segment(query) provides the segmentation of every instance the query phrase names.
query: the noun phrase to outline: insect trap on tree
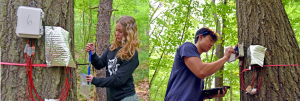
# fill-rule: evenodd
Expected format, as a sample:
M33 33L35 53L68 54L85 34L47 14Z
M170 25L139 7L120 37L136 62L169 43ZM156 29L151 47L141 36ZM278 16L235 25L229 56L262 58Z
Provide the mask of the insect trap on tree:
M72 67L76 68L75 63L71 54L70 48L70 44L71 40L69 34L69 32L60 27L50 26L45 26L45 52L47 67L58 66L68 67Z
M265 53L267 48L264 47L260 45L250 45L247 50L247 55L246 60L248 64L249 62L249 67L250 68L242 70L243 67L244 63L242 59L240 61L241 64L239 69L243 71L240 72L240 76L242 87L241 86L242 90L243 90L252 95L257 93L259 90L261 86L262 74L262 67L264 67L264 63ZM253 67L260 67L261 72L261 76L259 78L259 82L257 82L257 88L254 87L254 85L255 79L254 81L255 75L255 71L253 71L252 84L247 86L247 88L245 84L244 83L243 76L243 72L248 71L252 69L256 69Z
M58 99L63 101L67 98L70 87L71 81L69 80L72 76L71 69L68 67L72 67L75 68L75 63L71 54L70 48L70 44L71 40L70 39L69 32L60 27L49 26L45 26L45 52L46 62L45 67L51 67L55 66L62 67L66 67L66 80L63 89L59 98L57 99L47 99L41 98L37 92L36 92L33 81L34 81L32 75L34 71L32 69L33 65L33 55L34 57L36 46L35 48L34 41L37 40L42 36L44 32L42 24L42 20L44 17L44 13L41 8L36 8L24 6L19 6L17 12L17 24L15 32L16 32L16 35L22 38L29 38L26 45L25 46L24 52L24 56L26 59L26 66L28 78L27 90L26 94L29 99L34 99L32 92L35 91L34 92L38 98L40 100L51 101L58 100ZM30 88L30 91L28 93L28 88ZM10 63L11 66L14 63ZM31 89L35 89L33 91ZM40 54L35 54L38 55Z
M258 66L263 67L265 54L267 48L264 47L260 45L250 45L250 46L247 50L247 61L250 63L249 68L251 71L251 65L260 65Z

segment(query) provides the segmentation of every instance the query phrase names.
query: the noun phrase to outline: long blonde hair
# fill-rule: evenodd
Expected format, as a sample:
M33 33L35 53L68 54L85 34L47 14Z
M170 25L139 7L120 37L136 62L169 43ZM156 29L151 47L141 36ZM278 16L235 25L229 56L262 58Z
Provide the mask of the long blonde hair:
M114 40L111 45L109 49L112 51L122 46L122 47L117 53L117 58L121 58L122 62L124 60L130 60L133 56L135 53L135 51L139 46L138 31L137 24L134 18L130 16L124 16L120 18L116 23L120 23L122 26L123 38L122 42L119 42L117 41L116 32L114 32L115 37Z

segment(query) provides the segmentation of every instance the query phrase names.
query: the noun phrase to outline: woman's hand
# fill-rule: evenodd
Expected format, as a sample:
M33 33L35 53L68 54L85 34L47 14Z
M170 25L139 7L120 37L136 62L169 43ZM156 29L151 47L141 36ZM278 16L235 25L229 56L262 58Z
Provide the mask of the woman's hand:
M88 43L85 48L85 51L89 53L90 51L91 50L92 50L92 54L96 53L95 52L95 47L93 43Z
M94 76L92 75L86 75L87 82L91 82L93 80Z

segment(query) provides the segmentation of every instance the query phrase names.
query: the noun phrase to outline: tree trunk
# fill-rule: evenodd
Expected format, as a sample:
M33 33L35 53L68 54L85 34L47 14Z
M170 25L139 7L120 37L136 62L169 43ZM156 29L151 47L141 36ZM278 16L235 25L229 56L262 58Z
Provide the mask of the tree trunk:
M83 39L84 41L84 45L89 41L85 39L88 39L85 37L88 37L88 35L86 35L85 28L85 5L84 0L82 0L83 4L82 15L82 29L84 37ZM87 56L87 52L84 52L84 58L85 56L84 61L86 61Z
M222 87L223 85L223 74L224 66L222 66L215 75L215 87ZM219 59L223 57L224 55L224 51L223 53L224 47L221 45L223 45L223 41L217 45L216 46L216 55ZM216 31L219 35L220 33L220 40L222 40L222 34L224 33L221 33L221 25L216 13L214 13L214 17L216 25ZM216 100L214 101L223 101L222 97L218 97L214 99ZM212 0L213 3L215 3L215 0ZM224 22L223 23L224 25Z
M246 57L242 58L245 60L247 58L247 48L251 45L261 45L267 48L265 56L264 64L267 65L290 64L300 64L300 50L297 43L296 39L287 15L281 0L237 0L236 2L238 29L238 35L239 43L244 43L244 52ZM255 83L254 87L257 88L258 78L262 74L262 82L260 90L256 94L252 95L241 90L241 101L257 101L262 100L267 101L295 101L300 100L300 68L296 66L280 66L276 67L264 67L262 73L258 67L253 70L244 72L243 78L246 84L252 80L252 75L253 71L255 71ZM248 68L249 64L248 62L244 61L242 69Z
M233 94L232 90L229 90L230 96L230 101L233 101ZM230 82L229 84L231 87L232 81L232 80L228 81ZM231 78L234 78L232 76L231 74ZM227 93L228 95L228 92Z
M110 41L110 33L111 31L110 20L112 12L112 6L113 0L100 0L99 6L98 19L97 27L96 38L96 52L98 56L101 56L102 54L108 46L110 44L109 39ZM99 100L97 99L99 101L105 101L107 100L106 95L106 88L102 88L98 87L96 91L98 95ZM96 77L99 78L105 78L106 76L106 68L104 67L103 69L99 70L97 70Z
M25 0L1 0L0 5L0 39L1 53L1 62L22 63L26 63L24 55L23 50L25 46L27 39L18 37L15 32L15 28L17 23L17 18L16 14L18 7L22 5L26 6L28 2ZM70 34L71 43L70 50L73 57L75 57L74 54L74 1L72 0L35 0L38 6L43 9L45 16L43 20L43 24L47 26L61 26L67 30ZM12 66L2 65L1 78L1 101L29 101L26 95L26 91L28 79L26 69L24 66ZM65 67L52 67L48 68L38 67L33 67L33 82L39 96L43 99L56 99L60 97L62 86L63 88L66 78ZM35 48L35 55L33 58L33 64L45 64L45 36L43 35L42 37L34 41ZM68 94L67 101L77 101L76 76L76 69L72 67L72 73L70 89ZM33 93L35 100L38 100L34 93Z

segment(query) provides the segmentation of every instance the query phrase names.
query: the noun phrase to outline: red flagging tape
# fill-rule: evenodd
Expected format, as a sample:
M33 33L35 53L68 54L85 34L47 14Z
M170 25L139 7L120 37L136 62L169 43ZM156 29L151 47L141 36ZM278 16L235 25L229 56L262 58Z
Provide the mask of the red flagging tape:
M272 67L285 66L300 66L299 64L292 64L290 65L263 65L263 67ZM261 67L259 66L253 66L256 67Z
M0 65L8 65L21 66L27 66L27 64L15 63L1 62L0 61ZM37 67L47 67L47 65L45 64L32 64L32 66Z
M300 66L300 65L296 64L293 64L289 65L263 65L263 67L268 67L281 66Z
M240 67L240 72L239 76L241 83L241 89L247 92L246 89L246 84L245 86L242 76L243 78L243 72L250 70L251 69L245 69L241 71L242 66L238 66ZM263 67L271 67L286 66L300 66L299 64L292 64L290 65L263 65ZM258 92L260 90L262 78L262 73L259 80L259 83L257 85L257 89L254 93L254 94ZM254 88L254 84L255 80L254 79L255 74L253 71L253 75L251 88ZM261 72L263 72L263 69L261 68ZM261 66L252 66L255 67L259 67ZM243 65L243 60L242 63Z

